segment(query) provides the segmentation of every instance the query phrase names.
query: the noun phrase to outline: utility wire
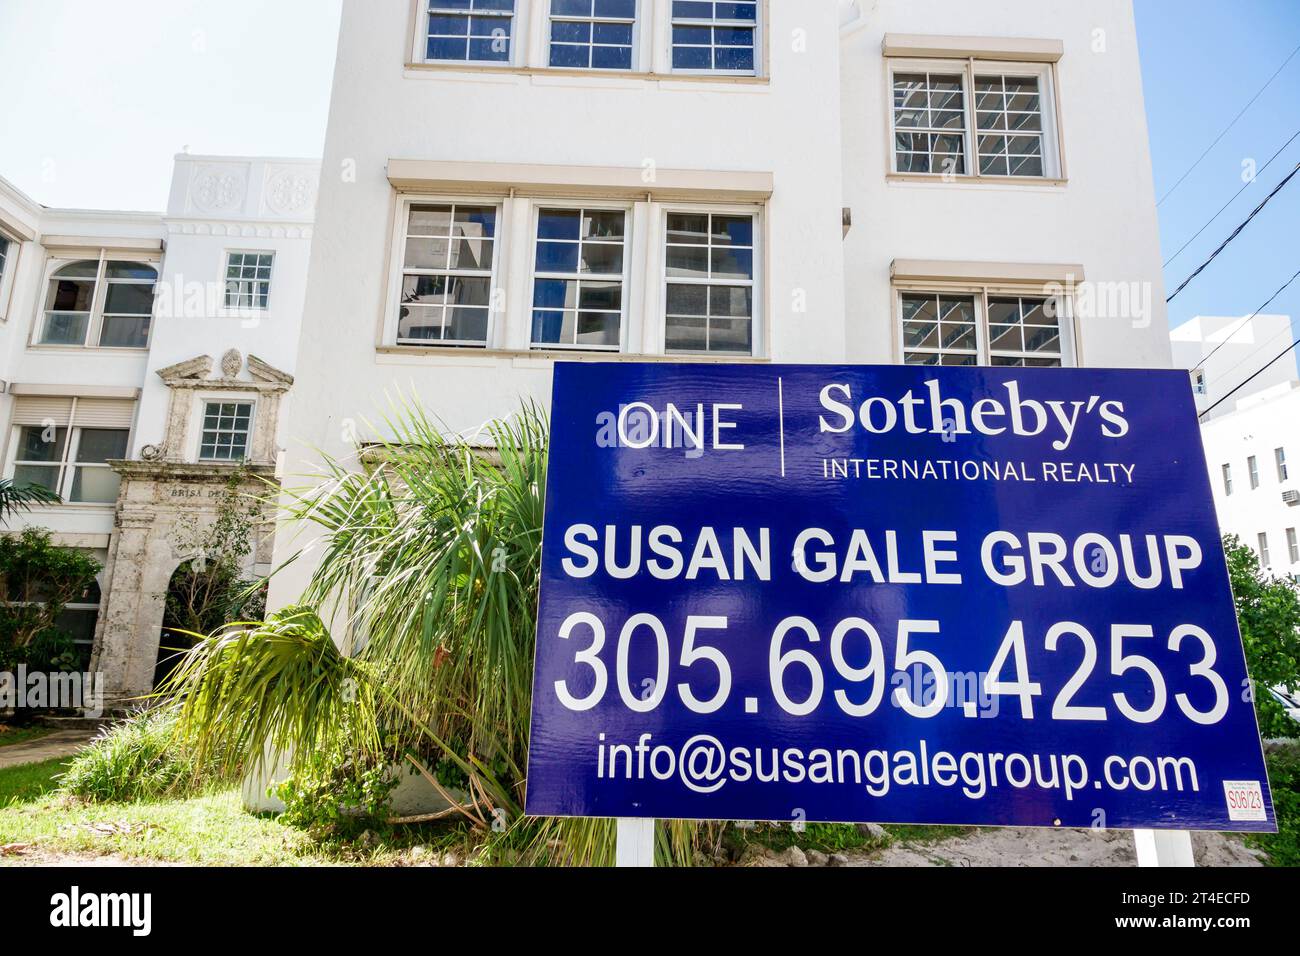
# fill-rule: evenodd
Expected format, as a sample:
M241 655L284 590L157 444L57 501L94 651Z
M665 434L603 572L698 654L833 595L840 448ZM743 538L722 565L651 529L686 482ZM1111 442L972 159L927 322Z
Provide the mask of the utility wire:
M1246 227L1265 207L1300 171L1300 162L1274 189L1201 265L1197 267L1167 299L1166 303L1170 302L1213 262L1224 249L1243 232Z
M1238 391L1300 345L1299 338L1288 347L1217 401L1197 417L1202 420L1216 408Z
M1203 370L1207 362L1242 328L1266 308L1300 276L1300 271L1298 271L1265 302L1251 314L1243 319L1211 352L1198 362L1196 370Z
M1300 50L1298 45L1284 61L1268 80L1206 149L1170 189L1161 198L1157 204L1157 208L1176 191L1191 174L1253 105Z
M1246 183L1190 238L1171 256L1162 264L1167 267L1218 219L1235 201L1242 193L1257 181L1258 177L1262 175L1277 157L1289 147L1300 135L1299 129Z

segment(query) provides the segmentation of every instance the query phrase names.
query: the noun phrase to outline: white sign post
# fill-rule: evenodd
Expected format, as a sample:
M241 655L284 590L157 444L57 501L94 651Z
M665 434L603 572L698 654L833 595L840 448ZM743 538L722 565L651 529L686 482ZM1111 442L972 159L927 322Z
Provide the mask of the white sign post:
M1134 834L1138 867L1191 867L1195 865L1190 832L1185 830L1165 830L1135 829Z
M654 867L654 819L643 819L617 818L616 867Z

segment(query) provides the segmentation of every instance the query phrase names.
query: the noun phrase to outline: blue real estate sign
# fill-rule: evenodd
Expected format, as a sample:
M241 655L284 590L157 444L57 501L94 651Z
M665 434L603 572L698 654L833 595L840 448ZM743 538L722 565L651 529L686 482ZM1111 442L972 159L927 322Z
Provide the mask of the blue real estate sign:
M1274 816L1193 402L1186 372L1046 369L624 364L556 365L526 808L534 815L1272 830Z

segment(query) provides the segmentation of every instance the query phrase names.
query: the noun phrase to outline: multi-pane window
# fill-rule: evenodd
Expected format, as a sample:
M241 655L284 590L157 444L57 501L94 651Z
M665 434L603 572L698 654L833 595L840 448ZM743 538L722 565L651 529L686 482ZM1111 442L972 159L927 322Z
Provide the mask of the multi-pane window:
M538 211L531 340L534 347L576 347L592 349L619 349L623 316L627 213L623 210L543 208Z
M904 363L912 365L953 365L962 366L979 364L979 342L975 300L971 296L918 293L904 293L901 298L903 329Z
M1030 76L998 75L975 75L975 101L979 170L982 175L1040 177L1044 176L1043 141L1043 114L1038 78Z
M1058 367L1062 364L1060 323L1056 313L1059 304L1053 299L990 296L988 300L990 365L998 366Z
M932 173L959 175L966 173L966 121L963 76L959 73L895 73L893 80L893 115L897 172Z
M991 294L983 296L957 293L901 292L903 358L905 364L930 365L977 365L1040 367L1060 367L1063 363L1061 307L1058 300L1049 298ZM981 311L987 320L981 326Z
M508 63L510 59L514 24L515 0L429 0L425 57L432 61Z
M707 0L671 0L672 30L672 69L683 71L701 71L751 74L756 71L758 0L743 0L739 2L711 2Z
M486 344L490 316L492 277L496 238L497 207L467 204L412 204L408 209L405 229L397 339L399 343L428 345L481 346Z
M1003 66L999 69L968 64L946 68L898 61L891 75L894 172L936 175L1023 178L1042 178L1058 174L1051 108L1050 68Z
M1233 481L1231 465L1227 463L1221 465L1223 486L1225 496L1231 496L1233 492Z
M1286 537L1288 548L1288 555L1290 563L1294 565L1300 562L1300 541L1297 537L1297 531L1295 527L1286 529Z
M4 279L8 257L10 242L4 235L0 234L0 285L2 287Z
M47 425L25 425L18 428L13 479L16 484L37 484L57 493L67 501L79 503L112 503L117 499L119 476L108 464L109 460L126 458L129 429L81 427L58 427Z
M135 348L147 348L157 270L147 263L101 259L72 262L57 269L50 278L38 343L44 345L63 345Z
M1258 463L1256 456L1251 456L1247 459L1249 483L1251 490L1259 489L1260 484L1260 479Z
M566 68L620 70L632 70L637 8L637 0L551 0L549 30L549 64L553 67Z
M1268 536L1266 532L1262 532L1258 534L1258 550L1261 566L1267 568L1271 566L1271 557L1269 547Z
M273 260L273 252L229 252L227 256L225 294L225 307L233 309L251 309L264 310L268 308L270 283Z
M666 253L666 352L671 353L698 353L753 354L755 276L755 221L754 216L710 213L671 212L667 218Z
M1208 387L1205 374L1202 370L1195 370L1191 371L1192 388L1194 395L1204 396L1208 395Z
M254 405L248 402L212 401L204 404L199 453L199 461L238 462L245 460L248 454Z
M1289 470L1284 447L1279 447L1275 449L1275 461L1279 483L1286 482L1289 476Z

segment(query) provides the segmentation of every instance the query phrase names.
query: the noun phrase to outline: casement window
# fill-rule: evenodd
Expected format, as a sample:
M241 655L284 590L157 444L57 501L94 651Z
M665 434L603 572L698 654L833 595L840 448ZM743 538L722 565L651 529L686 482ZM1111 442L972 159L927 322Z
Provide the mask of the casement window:
M743 0L739 2L711 2L707 0L671 0L672 67L674 71L752 75L757 72L759 10L757 0Z
M248 456L254 411L253 402L223 401L208 401L204 403L198 459L207 462L243 462Z
M1297 537L1297 531L1295 527L1286 529L1286 537L1288 548L1289 563L1294 564L1300 563L1300 541Z
M1200 396L1204 396L1208 395L1208 387L1206 377L1204 371L1200 370L1195 370L1191 371L1192 389L1194 394Z
M1267 568L1271 567L1271 557L1269 547L1268 535L1265 531L1258 534L1258 551L1260 562L1262 567Z
M456 62L497 64L510 63L515 29L515 0L427 0L425 59L432 62Z
M226 257L225 307L229 309L264 310L268 308L271 277L274 254L270 252L250 252L230 251Z
M550 0L549 39L549 66L559 68L609 70L633 70L638 0Z
M15 484L38 484L60 495L65 502L81 504L113 504L117 499L119 476L107 462L126 458L134 403L122 400L71 398L37 398L22 396L15 401L11 442L11 462L9 473Z
M7 267L11 242L2 234L0 234L0 290L4 289L4 284L7 272Z
M1231 496L1233 492L1233 482L1231 465L1227 463L1221 465L1222 472L1223 488L1225 496Z
M1275 462L1279 484L1288 481L1289 471L1284 447L1279 447L1275 449Z
M1256 456L1249 456L1247 462L1249 483L1251 490L1259 489L1260 484L1260 479L1258 463Z
M1053 179L1062 176L1054 112L1053 71L1050 65L946 61L917 62L894 59L890 69L893 173L920 174L946 178L979 177L1014 179Z
M54 269L49 281L36 343L42 345L147 349L157 273L155 266L145 262L116 260L101 256L99 260L82 260L69 262Z
M498 209L493 205L412 203L406 208L402 250L402 264L397 343L450 346L486 346L489 331Z
M622 209L598 209L540 208L537 213L531 342L534 348L576 348L600 350L618 350L622 341L622 329L626 306L627 236L627 211Z
M666 280L665 301L665 352L750 355L754 352L755 248L755 216L671 210L667 215L665 261Z
M1024 367L1059 367L1068 363L1065 337L1068 321L1061 299L986 291L973 293L903 290L899 292L903 362L910 365L980 365Z

